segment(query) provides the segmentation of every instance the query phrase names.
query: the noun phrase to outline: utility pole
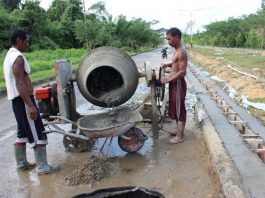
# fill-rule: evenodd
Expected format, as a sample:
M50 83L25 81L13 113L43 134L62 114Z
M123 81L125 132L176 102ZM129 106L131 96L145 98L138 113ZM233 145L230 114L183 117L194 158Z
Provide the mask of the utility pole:
M185 9L179 9L179 11L181 11L188 12L190 15L190 19L188 25L187 29L188 28L190 28L190 45L192 49L193 45L193 28L194 22L192 20L192 14L195 10L196 11L207 9L210 9L208 8L198 8L196 9L187 10Z
M193 33L192 30L193 23L192 18L192 10L190 13L190 31L191 29L190 34L190 43L191 49L193 47L192 34Z
M86 21L87 21L86 16L85 5L85 1L83 0L83 8L84 22L84 32L85 34L86 46L88 50L89 45L88 44L87 32Z

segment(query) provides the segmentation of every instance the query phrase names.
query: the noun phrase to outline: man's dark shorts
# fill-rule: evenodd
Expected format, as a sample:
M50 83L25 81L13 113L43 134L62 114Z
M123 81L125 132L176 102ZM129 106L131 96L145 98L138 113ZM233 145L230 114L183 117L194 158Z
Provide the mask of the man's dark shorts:
M17 123L18 130L17 135L17 142L29 142L32 146L33 147L37 144L47 144L47 138L46 134L42 134L45 129L39 113L38 111L38 116L36 120L32 120L29 115L27 111L26 105L21 97L20 96L15 98L12 101L12 105L15 116ZM34 96L30 96L31 99L36 108L37 108L34 98Z

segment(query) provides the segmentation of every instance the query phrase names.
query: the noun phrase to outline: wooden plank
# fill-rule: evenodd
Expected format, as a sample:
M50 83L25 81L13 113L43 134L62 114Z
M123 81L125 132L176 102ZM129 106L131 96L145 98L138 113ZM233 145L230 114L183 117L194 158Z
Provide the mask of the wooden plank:
M259 78L251 74L244 72L241 71L235 68L230 65L227 66L227 67L243 75L245 75L255 79Z
M232 114L239 114L236 112L222 112L225 114L229 114L227 115Z
M238 124L243 123L241 124L246 124L246 121L239 121L241 120L236 121L228 120L229 122L237 124L238 122Z
M255 134L244 134L241 136L246 137L256 137L254 138L261 137L259 135Z

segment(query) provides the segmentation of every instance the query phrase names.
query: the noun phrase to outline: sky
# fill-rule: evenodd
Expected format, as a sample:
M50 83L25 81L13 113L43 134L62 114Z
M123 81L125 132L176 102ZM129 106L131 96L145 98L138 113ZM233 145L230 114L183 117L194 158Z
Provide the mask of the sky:
M247 15L258 12L256 11L261 8L261 0L181 0L183 1L177 0L102 0L100 1L105 2L106 10L115 18L120 15L125 15L128 21L134 18L141 18L146 21L149 22L156 20L160 22L151 27L153 29L177 27L184 32L189 34L204 30L203 26L212 23L212 22L226 20L230 17L238 18L244 15ZM40 0L40 6L46 9L50 6L52 0ZM86 9L100 0L84 0ZM194 24L191 26L188 24Z

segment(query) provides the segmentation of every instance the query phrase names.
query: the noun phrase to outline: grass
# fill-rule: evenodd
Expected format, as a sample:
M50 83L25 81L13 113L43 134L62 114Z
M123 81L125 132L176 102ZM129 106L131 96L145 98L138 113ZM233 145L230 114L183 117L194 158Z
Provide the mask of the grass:
M249 101L256 103L265 103L265 98L257 98L253 99L249 99Z
M209 56L215 59L217 59L221 57L223 58L223 64L224 64L228 65L229 64L238 68L240 68L247 72L251 72L253 68L258 68L262 71L265 72L265 56L255 53L254 54L255 50L251 50L245 51L241 49L227 48L221 48L201 47L195 47L190 50L192 51L203 54L204 55ZM253 53L251 53L251 51L253 51Z

